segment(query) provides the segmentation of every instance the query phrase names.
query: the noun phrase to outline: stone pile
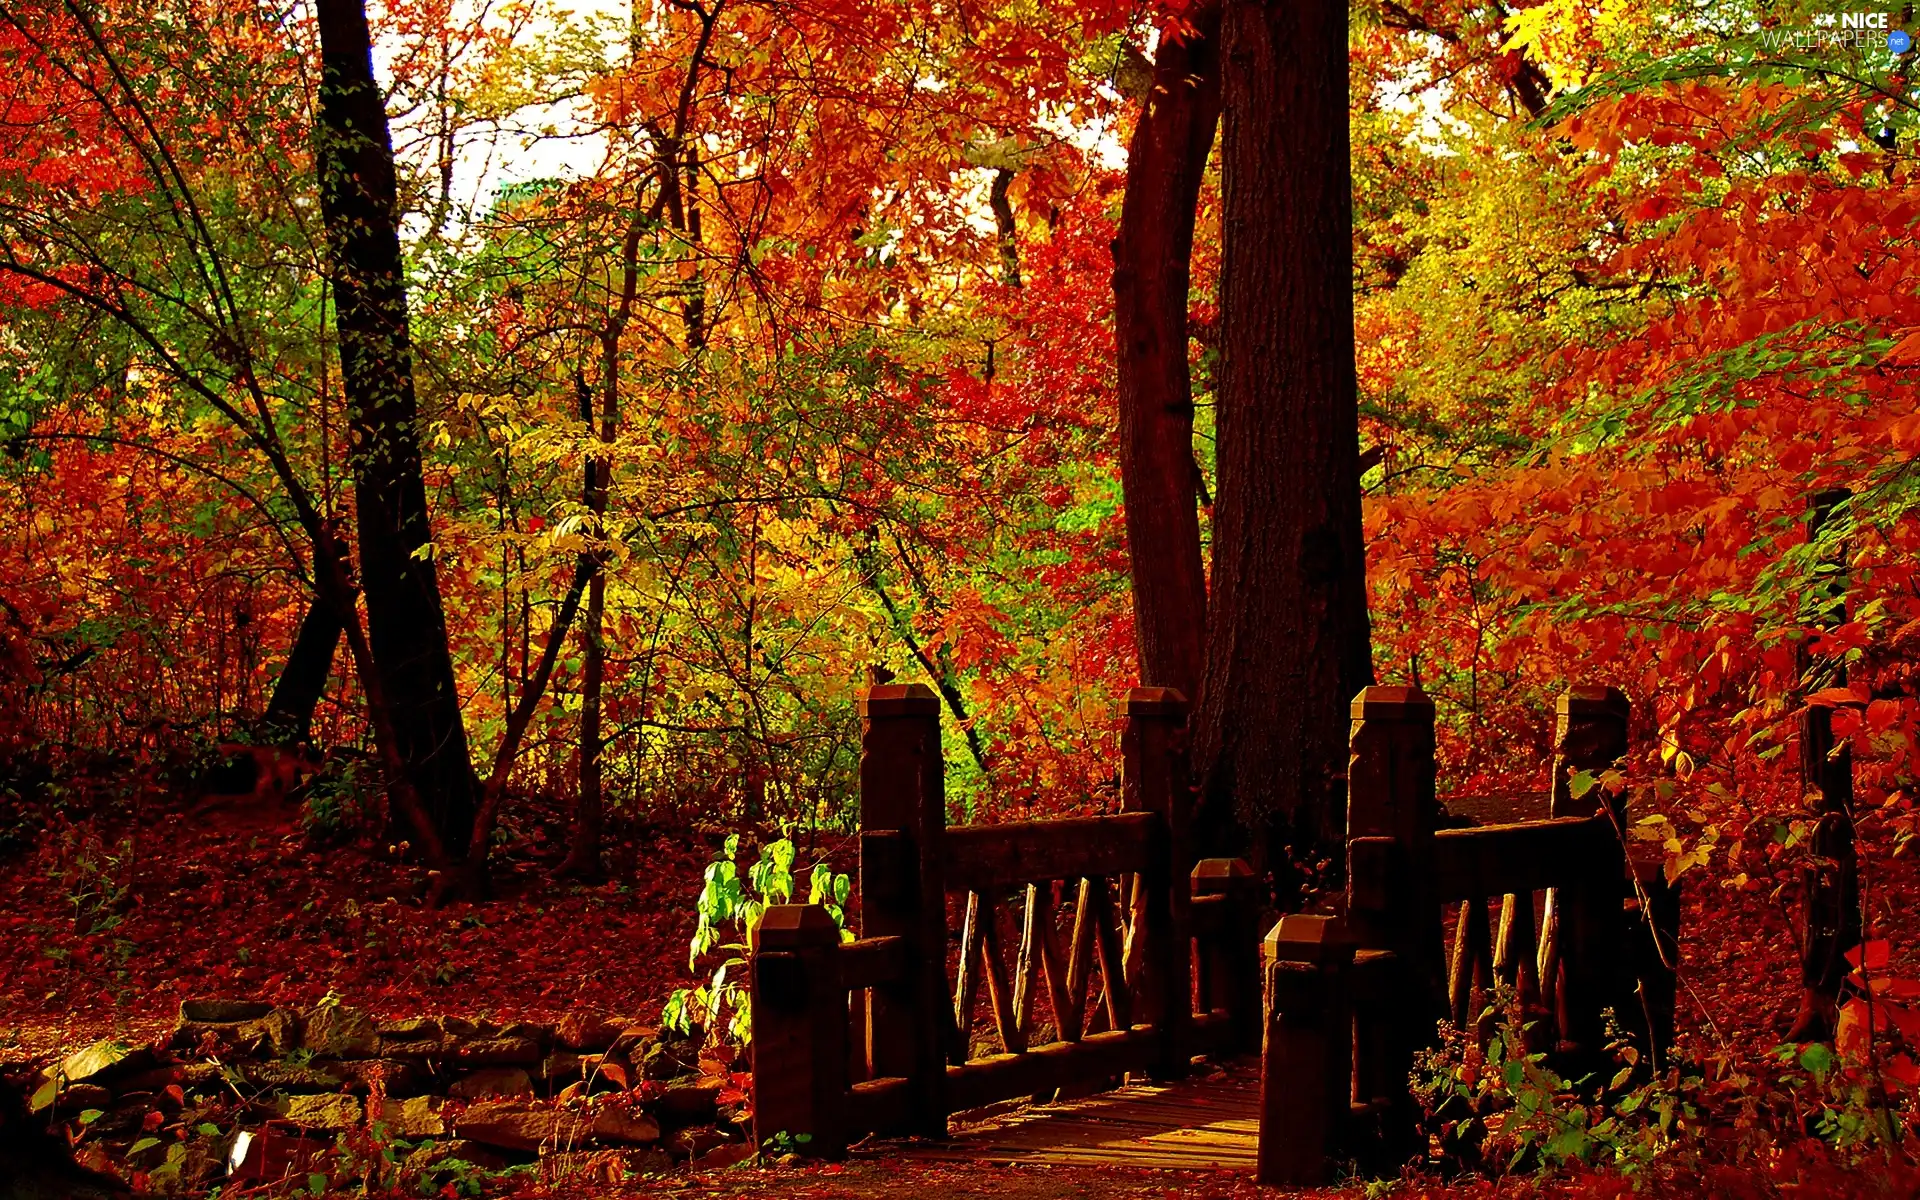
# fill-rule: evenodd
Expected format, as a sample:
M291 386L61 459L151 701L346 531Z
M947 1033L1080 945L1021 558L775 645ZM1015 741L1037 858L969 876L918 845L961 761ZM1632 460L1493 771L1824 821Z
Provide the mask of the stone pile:
M347 1004L327 1003L302 1011L245 1000L203 999L184 1002L172 1037L149 1047L104 1040L67 1056L29 1081L35 1114L70 1123L83 1163L141 1179L152 1191L192 1193L228 1177L252 1181L351 1168L349 1150L357 1146L427 1172L437 1163L480 1172L533 1163L550 1173L583 1166L606 1177L728 1166L752 1156L744 1075L735 1073L732 1054L602 1014L571 1014L554 1024L436 1015L382 1020Z

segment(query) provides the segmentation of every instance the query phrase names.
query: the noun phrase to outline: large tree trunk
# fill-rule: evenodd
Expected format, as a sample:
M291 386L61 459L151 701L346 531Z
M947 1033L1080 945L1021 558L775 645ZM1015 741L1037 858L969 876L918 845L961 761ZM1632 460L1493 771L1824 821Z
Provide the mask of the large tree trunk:
M1209 3L1195 15L1196 32L1185 42L1171 41L1164 31L1150 89L1131 143L1119 231L1113 246L1121 477L1125 504L1141 685L1174 687L1195 700L1201 680L1207 600L1196 503L1198 479L1193 453L1188 341L1189 269L1197 200L1219 113L1218 5Z
M1292 839L1337 844L1341 832L1349 700L1372 679L1360 507L1351 271L1346 4L1323 0L1230 0L1223 17L1223 249L1217 446L1218 470L1205 676L1195 730L1195 759L1202 783L1202 832L1218 838L1236 816L1264 850L1267 865L1284 875L1284 845Z
M373 665L381 677L399 757L441 842L454 852L468 845L475 813L476 789L459 703L434 562L422 551L431 541L419 441L405 287L397 227L395 177L389 128L372 66L369 30L363 0L319 0L317 10L322 56L319 123L322 214L329 236L344 388L347 399L361 575Z

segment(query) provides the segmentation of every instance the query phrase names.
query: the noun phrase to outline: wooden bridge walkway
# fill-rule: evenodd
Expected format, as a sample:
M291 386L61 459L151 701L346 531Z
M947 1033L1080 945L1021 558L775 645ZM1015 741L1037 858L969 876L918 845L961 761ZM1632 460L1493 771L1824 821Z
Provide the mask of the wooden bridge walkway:
M952 1136L944 1142L882 1142L871 1147L878 1152L929 1161L1007 1164L1046 1164L1197 1171L1226 1170L1253 1172L1257 1152L1259 1080L1258 1063L1244 1060L1223 1069L1202 1067L1196 1077L1170 1085L1138 1083L1075 1100L1026 1106L976 1122L963 1122L957 1114Z

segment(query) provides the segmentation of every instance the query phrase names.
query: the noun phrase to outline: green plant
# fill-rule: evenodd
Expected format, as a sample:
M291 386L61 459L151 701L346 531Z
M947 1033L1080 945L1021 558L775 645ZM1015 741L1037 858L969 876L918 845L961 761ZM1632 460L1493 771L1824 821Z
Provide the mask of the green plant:
M62 828L54 848L54 859L47 871L48 879L63 891L73 915L75 933L85 937L110 931L120 925L130 893L130 877L135 854L132 838L123 838L110 847L91 825L68 825Z
M1850 968L1832 1047L1817 1043L1776 1046L1772 1056L1780 1068L1779 1083L1800 1123L1850 1160L1880 1149L1897 1151L1907 1139L1906 1122L1913 1120L1912 1097L1920 1077L1915 1055L1920 1048L1920 1015L1909 1002L1920 993L1920 983L1889 974L1889 943L1874 939L1846 953Z
M736 866L741 836L729 834L716 858L706 868L696 906L699 921L690 944L689 971L699 975L705 961L718 954L720 961L706 982L674 991L662 1009L663 1026L689 1037L697 1024L714 1037L725 1037L743 1045L751 1041L750 997L737 969L745 966L750 943L768 905L792 903L795 886L796 846L784 835L764 845L743 879ZM849 876L820 861L808 870L808 903L821 905L841 928L842 940L852 940L853 934L845 928L845 906L852 887Z
M1630 1177L1640 1173L1683 1138L1698 1132L1704 1077L1694 1065L1674 1058L1665 1064L1648 1062L1609 1016L1610 1049L1618 1068L1603 1087L1593 1077L1569 1082L1549 1065L1547 1054L1527 1050L1524 1022L1510 990L1500 989L1482 1019L1493 1021L1493 1036L1481 1047L1473 1031L1442 1024L1439 1045L1417 1056L1412 1089L1451 1166L1495 1174L1528 1171L1550 1173L1577 1166L1605 1166Z
M803 1133L795 1135L783 1130L777 1132L763 1142L761 1148L761 1154L769 1156L783 1156L801 1153L811 1142L812 1138L810 1134Z
M362 761L350 759L330 764L307 784L301 807L301 819L310 840L324 844L344 839L360 827L367 810L368 764Z

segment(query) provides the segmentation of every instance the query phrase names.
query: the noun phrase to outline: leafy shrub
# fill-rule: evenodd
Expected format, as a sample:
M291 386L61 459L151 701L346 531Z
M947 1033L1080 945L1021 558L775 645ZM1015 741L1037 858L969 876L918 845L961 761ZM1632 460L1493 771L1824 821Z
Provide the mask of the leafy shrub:
M1590 1079L1568 1081L1550 1067L1546 1053L1528 1051L1514 995L1502 988L1489 1008L1495 1032L1483 1049L1472 1031L1442 1024L1439 1046L1417 1056L1413 1088L1431 1132L1438 1135L1447 1166L1493 1174L1604 1166L1629 1176L1638 1174L1682 1140L1700 1131L1702 1078L1697 1068L1676 1059L1663 1065L1644 1062L1639 1048L1626 1040L1609 1020L1616 1072L1603 1088Z
M82 937L109 932L121 924L130 894L130 879L134 857L134 842L128 837L109 846L91 823L62 825L54 841L47 876L50 882L63 893L72 912L75 932Z
M1778 1046L1761 1070L1740 1066L1731 1047L1704 1056L1675 1052L1651 1062L1610 1023L1615 1073L1603 1084L1595 1077L1570 1082L1555 1071L1544 1054L1528 1052L1511 993L1501 992L1490 1009L1495 1033L1483 1049L1469 1031L1442 1024L1439 1045L1417 1057L1413 1089L1445 1170L1498 1176L1512 1173L1573 1174L1590 1169L1607 1171L1640 1189L1654 1179L1696 1180L1713 1171L1833 1174L1913 1162L1915 1148L1914 1095L1920 1073L1914 1055L1920 1019L1899 1001L1920 994L1920 984L1872 975L1887 959L1884 943L1871 943L1849 955L1854 966L1835 1044L1807 1043Z
M699 1025L712 1036L744 1045L751 1041L750 996L742 974L753 935L768 905L793 903L797 850L791 839L784 835L761 846L758 857L742 878L736 865L741 843L739 834L728 835L719 854L706 868L696 906L699 921L690 944L689 970L697 976L716 955L720 960L705 983L674 991L663 1008L662 1025L686 1037ZM822 905L840 928L845 941L854 937L845 927L845 907L851 887L849 875L834 872L829 863L817 862L807 871L808 903Z
M321 771L314 775L306 785L301 803L301 820L310 840L317 844L329 844L348 839L361 827L369 810L368 797L381 786L378 773L369 760L347 757L330 757Z

